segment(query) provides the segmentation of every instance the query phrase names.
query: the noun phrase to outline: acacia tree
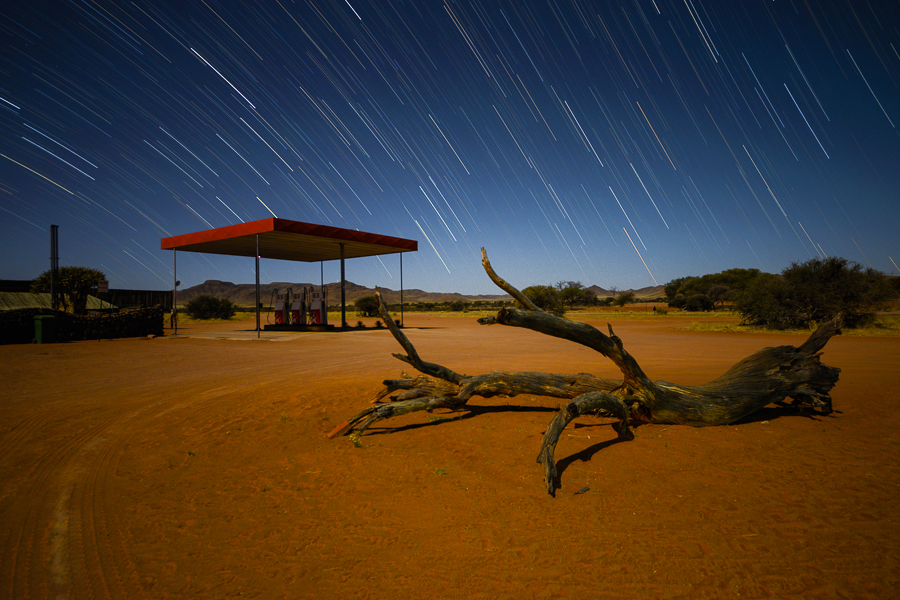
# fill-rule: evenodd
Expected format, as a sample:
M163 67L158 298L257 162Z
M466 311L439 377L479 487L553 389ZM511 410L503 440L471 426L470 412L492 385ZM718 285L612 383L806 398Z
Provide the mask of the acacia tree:
M749 269L733 268L718 273L699 276L690 276L675 279L665 284L664 289L670 307L684 309L690 298L702 295L715 305L724 307L725 302L737 300L761 272L757 269ZM696 306L702 306L706 304L703 299L698 298L693 301L693 307L687 310L697 310ZM707 310L705 307L698 310Z
M379 300L373 295L368 295L360 298L355 301L355 305L358 316L369 317L374 317L379 315Z
M664 285L664 292L667 298L670 302L675 299L678 294L684 292L680 292L681 287L687 282L697 278L693 276L688 276L686 277L677 278L670 281Z
M619 292L615 297L613 302L616 306L623 307L627 304L632 303L636 300L636 295L634 291L628 290L630 291Z
M105 274L99 270L83 267L70 267L60 267L55 285L59 293L60 302L64 311L70 306L75 314L86 314L87 299L91 290L101 280L106 279ZM51 284L52 270L47 270L32 282L31 289L34 293L51 292Z
M528 298L533 304L541 309L557 316L562 317L566 311L566 306L560 294L560 290L555 287L547 285L530 286L522 290L522 294Z
M709 288L706 294L713 303L714 307L717 304L720 308L724 308L725 302L730 298L732 291L727 287L723 285L714 285Z
M589 306L596 303L596 297L592 292L585 288L581 282L569 281L561 281L556 284L556 288L559 292L560 301L567 307L572 308L579 306Z
M783 271L780 277L768 274L756 276L742 295L735 300L735 308L741 313L745 323L778 329L793 328L804 328L827 321L839 313L844 314L844 323L849 327L863 326L874 321L874 311L894 293L885 275L871 268L864 268L859 264L840 257L831 257L824 259L814 258L802 263L793 263Z
M482 249L483 267L496 285L511 295L524 308L503 308L495 316L478 319L480 324L521 327L583 345L610 359L622 372L623 380L601 378L585 373L571 375L533 372L509 372L493 371L468 377L444 366L422 360L413 345L393 322L384 303L380 301L382 315L393 336L407 353L392 355L416 368L423 375L386 381L373 401L380 402L387 396L390 402L369 407L340 425L328 434L330 438L350 433L357 437L374 423L395 416L423 410L446 409L461 410L473 396L487 397L527 394L569 399L549 424L541 443L537 459L544 467L547 490L552 496L559 485L559 475L554 458L556 444L565 426L580 415L593 414L614 417L618 422L614 427L620 440L633 439L631 427L645 422L706 426L734 423L773 402L781 403L789 396L797 406L820 410L824 415L832 412L829 392L838 380L840 369L823 365L819 359L820 351L832 336L840 332L841 316L822 326L802 345L765 348L739 362L719 378L700 386L684 386L663 381L652 382L609 326L609 336L587 324L567 320L540 309L534 302L495 273Z

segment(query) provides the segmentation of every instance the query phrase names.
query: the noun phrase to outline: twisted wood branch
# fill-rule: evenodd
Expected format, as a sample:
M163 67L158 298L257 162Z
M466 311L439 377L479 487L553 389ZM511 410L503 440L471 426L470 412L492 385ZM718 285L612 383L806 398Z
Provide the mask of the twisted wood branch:
M607 335L592 326L555 316L540 309L520 291L497 275L482 248L482 264L492 281L518 301L525 308L502 308L496 316L479 319L480 324L520 327L574 342L592 349L611 360L623 374L623 381L599 378L589 374L566 375L534 372L492 372L471 376L460 374L444 366L422 361L412 344L391 318L380 293L376 291L382 315L391 333L407 353L393 355L425 375L384 381L385 388L374 398L376 403L387 396L391 402L367 408L331 432L329 438L355 431L359 435L377 421L416 411L440 408L461 409L471 397L526 394L570 399L549 424L541 443L538 459L544 466L548 492L553 496L560 483L554 456L555 447L562 431L574 418L590 413L599 413L620 419L616 428L620 441L634 438L628 423L646 422L703 426L729 424L744 418L769 404L791 398L798 405L821 409L823 415L832 412L830 391L838 380L840 369L821 364L820 353L831 337L840 333L841 314L820 327L800 347L784 346L763 349L737 363L719 378L699 386L685 386L663 381L652 382L609 325Z

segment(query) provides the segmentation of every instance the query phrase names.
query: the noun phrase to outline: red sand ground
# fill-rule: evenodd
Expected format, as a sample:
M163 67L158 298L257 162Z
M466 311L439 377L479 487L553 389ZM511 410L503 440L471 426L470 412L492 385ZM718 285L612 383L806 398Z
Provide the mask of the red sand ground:
M536 459L539 441L559 401L543 398L472 399L473 411L443 416L462 418L429 423L429 413L408 415L373 426L358 449L345 438L328 440L324 433L367 406L383 379L395 377L406 366L389 355L401 349L386 330L330 334L298 334L283 342L169 338L0 347L0 598L619 598L896 598L900 574L900 401L900 339L836 337L825 347L824 362L842 369L830 417L785 416L768 409L753 421L724 428L642 425L634 442L607 444L616 436L607 421L583 417L565 431L557 449L562 485L555 499L546 494ZM503 369L617 374L608 360L576 345L514 328L479 326L470 318L407 315L407 333L424 358L466 373ZM652 378L693 384L705 382L763 346L801 343L797 336L694 333L672 329L684 321L673 319L613 320L616 332ZM249 324L181 327L180 334L212 329L223 336Z

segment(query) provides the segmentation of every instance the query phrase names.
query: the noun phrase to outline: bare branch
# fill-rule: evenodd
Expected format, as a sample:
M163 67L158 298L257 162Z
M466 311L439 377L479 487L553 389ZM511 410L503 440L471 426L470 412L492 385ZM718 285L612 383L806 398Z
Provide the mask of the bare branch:
M544 464L548 492L554 495L559 476L554 456L555 448L561 433L571 420L588 413L599 413L618 417L619 439L631 439L630 423L647 422L703 426L733 423L768 405L792 398L795 405L821 409L821 414L831 413L830 391L838 380L840 369L821 364L820 353L831 337L840 333L841 315L823 325L799 347L783 346L763 349L737 363L719 378L701 386L685 386L663 381L652 382L609 325L609 336L590 325L564 319L538 309L525 295L495 274L482 248L483 266L493 282L527 308L503 308L493 317L479 319L479 323L519 327L574 342L592 349L610 359L622 372L624 381L598 378L590 374L562 375L547 373L494 371L472 376L462 375L446 367L421 360L412 344L391 318L380 292L376 291L382 316L390 331L407 353L393 355L425 374L414 378L404 374L402 379L384 381L385 389L374 399L375 403L390 394L390 403L368 408L328 433L331 438L356 429L358 435L376 421L416 411L439 408L460 409L473 397L512 396L522 394L571 399L558 413L548 427L540 446L538 461Z
M406 356L399 355L395 354L394 356L407 362L421 372L425 374L458 384L466 376L457 373L445 367L432 363L425 362L420 359L415 348L391 318L380 291L376 287L376 296L378 300L381 314L393 336L407 352Z
M486 250L482 247L482 263L485 270L489 277L496 285L509 294L524 307L529 310L534 311L545 312L538 307L523 293L500 277L493 269L487 256Z

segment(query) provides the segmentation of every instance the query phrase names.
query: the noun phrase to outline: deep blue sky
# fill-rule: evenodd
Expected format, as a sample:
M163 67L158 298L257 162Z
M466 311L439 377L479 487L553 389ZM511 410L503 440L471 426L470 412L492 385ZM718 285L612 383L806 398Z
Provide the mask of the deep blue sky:
M114 287L165 289L172 283L172 252L160 250L160 238L272 216L417 239L420 251L404 258L404 285L434 291L498 293L481 270L479 248L485 246L497 271L517 287L568 280L626 289L737 267L779 272L794 261L837 255L896 274L900 239L900 3L892 2L779 0L481 1L296 0L167 2L72 1L7 3L0 11L0 255L0 278L31 279L49 267L49 224L59 224L61 263L104 270ZM245 284L254 280L252 260L178 253L178 277L185 287L213 278ZM359 284L399 288L398 258L350 260L346 278ZM262 281L319 281L320 265L263 260ZM325 282L339 279L338 264L325 264Z

